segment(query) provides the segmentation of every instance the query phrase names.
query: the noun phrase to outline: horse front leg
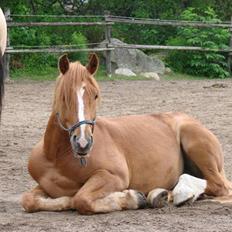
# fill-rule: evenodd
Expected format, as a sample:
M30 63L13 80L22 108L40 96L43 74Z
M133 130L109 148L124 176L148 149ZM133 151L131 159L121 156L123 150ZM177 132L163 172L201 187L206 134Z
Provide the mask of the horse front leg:
M121 179L120 177L116 176L105 170L101 170L96 173L90 178L72 199L72 208L75 208L81 214L85 214L104 213L128 209L135 209L144 208L146 204L146 199L143 193L133 190L126 190L127 186L126 182Z
M31 212L44 211L60 211L67 210L71 209L71 197L63 196L64 197L54 198L50 198L39 185L29 192L24 193L21 200L21 203L26 212L33 213Z

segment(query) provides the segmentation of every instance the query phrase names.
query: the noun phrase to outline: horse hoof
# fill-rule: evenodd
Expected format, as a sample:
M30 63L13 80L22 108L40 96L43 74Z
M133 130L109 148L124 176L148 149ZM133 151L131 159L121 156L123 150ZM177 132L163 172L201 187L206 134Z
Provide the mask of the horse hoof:
M30 213L35 212L37 211L36 206L36 204L34 196L30 193L24 193L21 200L21 204L23 208L24 208L26 212Z
M139 209L143 209L147 207L147 204L146 197L143 192L141 192L137 191L138 206Z
M166 190L161 188L157 188L157 189L152 190L154 191L149 192L147 199L147 201L152 208L161 208L168 205L168 191Z
M132 189L128 190L124 190L123 192L127 194L128 202L130 206L127 208L132 209L141 209L146 208L147 204L146 198L144 194L144 193L134 190L130 190Z

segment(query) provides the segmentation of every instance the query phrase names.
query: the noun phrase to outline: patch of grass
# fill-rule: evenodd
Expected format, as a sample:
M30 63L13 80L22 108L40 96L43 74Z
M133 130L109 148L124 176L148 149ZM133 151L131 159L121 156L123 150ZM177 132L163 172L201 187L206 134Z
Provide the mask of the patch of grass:
M13 80L27 80L42 81L55 80L59 74L59 72L57 68L51 67L44 67L43 69L35 68L19 69L15 69L11 71L10 75ZM106 71L104 68L99 68L96 75L96 80L101 81L108 81L127 80L149 80L146 78L141 76L131 77L124 76L118 75L112 75L111 77L107 76Z
M42 69L37 68L25 69L14 69L10 74L11 78L14 80L22 80L20 79L26 80L45 81L50 80L54 80L56 79L58 75L58 71L57 68L49 67L45 67Z
M47 67L41 68L35 67L37 68L23 69L14 69L11 73L11 78L14 80L29 80L42 81L55 80L59 74L59 72L57 68L53 67ZM112 75L111 77L107 76L106 71L104 68L100 67L98 71L97 70L96 79L99 81L107 81L128 80L153 80L151 79L140 76L132 77L130 77L119 75ZM161 80L168 80L166 81L173 80L199 80L208 79L210 78L199 76L193 76L185 74L177 73L171 73L169 74L161 75Z

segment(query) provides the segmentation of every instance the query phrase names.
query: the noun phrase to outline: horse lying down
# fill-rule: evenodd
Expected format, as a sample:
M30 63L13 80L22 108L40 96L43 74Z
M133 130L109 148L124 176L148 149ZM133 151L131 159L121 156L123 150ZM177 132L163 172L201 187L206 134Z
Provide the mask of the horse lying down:
M119 210L144 208L148 205L155 208L164 206L172 203L177 206L197 200L202 194L213 197L213 200L224 202L230 201L232 184L226 179L224 172L223 156L220 144L215 136L198 121L183 113L165 113L145 115L136 115L111 118L101 117L96 117L96 110L100 95L99 87L93 76L97 70L99 61L96 55L92 54L86 67L77 62L70 63L66 55L62 56L59 60L59 67L60 73L56 84L52 111L47 126L44 136L34 148L29 159L28 169L30 174L38 184L34 189L22 195L22 205L27 212L33 212L45 210L50 211L58 211L75 209L81 214L105 213Z

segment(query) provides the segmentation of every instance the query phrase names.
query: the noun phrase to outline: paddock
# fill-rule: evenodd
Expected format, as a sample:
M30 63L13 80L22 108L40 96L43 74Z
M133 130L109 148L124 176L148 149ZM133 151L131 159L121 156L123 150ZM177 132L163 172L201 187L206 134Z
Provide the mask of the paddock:
M28 214L24 212L19 203L20 194L36 185L27 172L27 161L29 152L43 134L51 110L54 82L48 81L41 82L23 81L14 81L6 84L5 106L3 110L0 134L0 161L1 165L0 172L0 231L88 231L197 231L231 231L232 205L222 205L198 201L192 205L176 208L172 206L160 209L148 209L132 211L125 211L89 216L78 215L75 211L59 212L41 212L33 214ZM225 157L225 168L228 178L232 181L232 126L231 122L232 116L232 80L226 80L160 81L147 80L143 81L111 81L99 82L102 93L102 101L97 115L114 116L128 114L139 114L152 112L175 111L180 111L190 114L199 119L218 136L223 148Z

